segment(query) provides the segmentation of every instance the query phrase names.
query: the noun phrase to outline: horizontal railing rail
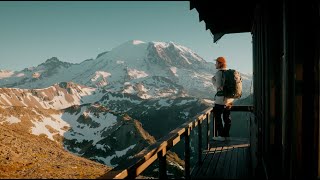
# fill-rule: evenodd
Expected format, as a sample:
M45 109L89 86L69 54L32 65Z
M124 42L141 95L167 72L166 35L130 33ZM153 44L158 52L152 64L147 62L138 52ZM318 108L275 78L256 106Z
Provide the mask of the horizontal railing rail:
M138 176L147 168L154 162L159 158L159 179L167 178L166 171L166 155L168 151L184 138L185 138L185 151L184 155L185 165L185 178L190 180L190 133L194 128L198 126L198 163L201 163L202 157L201 158L202 150L202 124L204 120L207 120L207 126L206 140L207 148L209 148L209 144L210 130L209 126L210 122L209 114L213 113L213 108L211 107L206 109L200 113L170 132L169 134L159 139L156 143L152 144L141 151L136 155L131 166L123 170L112 170L107 173L99 179L115 179L134 178ZM233 106L230 111L253 111L253 106Z

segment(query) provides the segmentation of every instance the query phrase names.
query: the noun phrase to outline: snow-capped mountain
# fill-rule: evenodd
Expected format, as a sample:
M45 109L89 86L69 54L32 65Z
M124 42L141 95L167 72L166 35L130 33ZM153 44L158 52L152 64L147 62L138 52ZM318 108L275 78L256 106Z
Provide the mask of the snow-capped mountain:
M95 90L96 88L87 87L70 82L61 82L43 89L30 89L8 88L0 88L0 105L7 106L32 107L47 109L51 108L54 109L63 109L69 107L73 105L77 105L96 102L98 100L103 96L103 92Z
M14 73L14 71L6 70L0 70L0 79L7 78L7 77L11 77Z
M60 61L55 57L50 59L36 67L27 68L21 71L15 72L7 71L1 75L0 83L0 87L12 87L32 89L35 88L45 88L60 82L67 82L71 81L83 85L94 87L103 87L112 91L126 90L123 92L128 92L135 87L140 86L140 91L134 91L144 98L155 97L158 92L162 90L161 88L154 88L158 82L154 77L161 77L162 80L172 84L177 87L172 89L167 89L170 94L181 93L181 91L192 96L209 98L216 92L212 85L211 78L216 71L213 63L207 62L191 50L185 47L172 42L165 43L163 42L143 42L138 40L134 40L123 43L109 51L99 54L96 59L92 59L86 60L78 64L65 63ZM250 84L250 80L244 79L244 95L247 96L248 90L246 84Z

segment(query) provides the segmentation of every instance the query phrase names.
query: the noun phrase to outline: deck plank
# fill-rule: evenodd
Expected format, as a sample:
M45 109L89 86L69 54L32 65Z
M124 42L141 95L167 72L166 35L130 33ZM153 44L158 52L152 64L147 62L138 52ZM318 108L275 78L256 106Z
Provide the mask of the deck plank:
M215 150L215 152L213 156L213 159L212 159L207 171L206 170L206 174L203 175L205 176L212 177L216 169L217 165L218 161L219 163L220 154L222 153L220 153L222 149L222 147L217 147Z
M230 170L232 155L234 148L229 148L231 149L228 149L224 163L224 167L225 169L222 175L222 177L227 177L230 171Z
M250 144L248 143L248 139L242 138L229 138L229 140L223 142L215 141L210 141L210 149L203 151L205 157L200 165L196 165L199 167L195 167L195 172L192 173L192 179L203 178L218 178L229 179L250 178L249 173L251 172L250 167L249 156L249 152Z
M227 147L224 146L220 152L220 157L218 162L217 165L216 169L213 175L213 178L223 178L223 172L227 169L224 166L225 158L228 150Z
M235 179L236 177L237 171L238 155L238 149L240 148L234 148L232 154L232 158L230 166L230 172L228 176L229 179Z
M191 173L191 177L195 177L200 173L202 173L199 171L202 171L207 168L211 160L212 156L212 151L210 154L209 150L204 150L203 153L203 157L204 157L201 164L199 165L195 165L195 166Z
M244 158L244 148L239 148L238 151L238 156L237 171L237 177L242 178L244 178L244 174L243 174L245 167L244 168L245 163L243 163L245 159Z
M202 175L206 174L209 169L210 171L210 163L212 163L213 159L216 149L215 149L211 151L210 150L206 152L207 156L207 159L205 159L201 167L199 172L197 173L201 175Z

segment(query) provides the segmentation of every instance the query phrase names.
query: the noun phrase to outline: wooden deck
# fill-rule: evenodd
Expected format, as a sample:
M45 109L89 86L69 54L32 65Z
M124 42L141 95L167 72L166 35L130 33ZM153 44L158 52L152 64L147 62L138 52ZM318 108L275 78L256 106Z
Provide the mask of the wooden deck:
M224 179L246 179L251 178L250 173L251 175L250 162L250 155L249 151L250 145L249 140L245 138L238 138L230 137L229 139L223 142L216 141L210 140L210 149L203 151L203 160L201 164L195 167L192 171L191 175L191 179L197 179L202 178L211 179L215 178Z

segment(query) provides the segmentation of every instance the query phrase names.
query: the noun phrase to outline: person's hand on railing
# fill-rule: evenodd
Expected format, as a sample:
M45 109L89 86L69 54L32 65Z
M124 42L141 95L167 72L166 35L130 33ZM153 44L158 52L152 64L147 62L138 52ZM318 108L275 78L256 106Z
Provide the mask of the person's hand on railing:
M231 101L230 103L226 104L226 109L229 110L232 108L233 104Z

